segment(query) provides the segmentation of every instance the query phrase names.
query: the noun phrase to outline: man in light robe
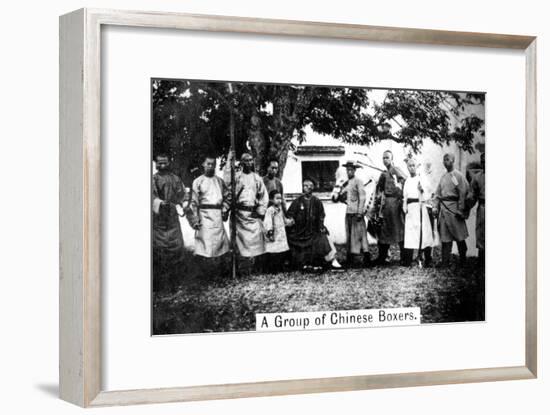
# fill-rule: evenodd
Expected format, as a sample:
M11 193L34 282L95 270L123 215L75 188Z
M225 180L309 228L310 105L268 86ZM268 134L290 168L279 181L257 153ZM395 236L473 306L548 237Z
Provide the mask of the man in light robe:
M342 166L345 167L348 178L347 182L340 193L338 199L333 202L341 201L347 204L345 220L347 262L348 266L354 266L360 262L365 266L370 265L370 258L365 219L365 214L366 194L363 182L355 176L356 169L361 166L353 162L349 161ZM362 259L358 259L362 254Z
M471 197L470 206L473 207L477 202L476 225L476 245L478 249L478 258L480 263L484 264L485 252L485 155L483 152L480 157L481 171L476 174L472 180L471 187Z
M406 177L404 173L393 164L393 153L388 150L383 153L383 163L386 169L380 176L376 187L377 195L378 216L381 220L381 227L378 239L378 248L379 252L376 261L376 265L384 265L388 264L387 259L390 245L397 244L400 250L400 259L402 263L404 259L404 250L403 246L404 236L404 215L402 209L402 187Z
M159 153L156 157L156 164L157 172L153 175L152 186L152 205L153 215L152 219L153 233L153 268L155 277L153 283L154 292L160 289L161 283L166 283L171 289L175 288L178 267L183 261L184 246L177 206L183 209L182 205L185 197L185 192L183 184L180 178L169 170L170 161L167 155Z
M253 171L253 160L251 155L247 153L243 153L240 164L241 170L236 172L235 181L235 203L236 211L233 212L236 223L236 241L238 250L241 257L252 258L259 256L265 253L265 243L263 225L263 219L265 215L269 199L267 191L261 177ZM225 177L229 177L226 173Z
M263 177L263 181L267 191L268 195L274 190L276 190L281 194L282 198L282 209L284 214L286 211L286 204L284 196L284 191L283 186L281 181L278 177L279 168L279 164L277 160L273 159L269 161L269 165L267 170L267 174Z
M195 179L192 185L192 192L191 213L188 217L190 224L195 230L195 235L194 254L201 257L208 258L214 258L222 256L229 251L230 247L229 241L223 223L228 218L229 208L229 189L224 181L219 177L215 175L216 161L215 157L206 157L203 163L204 174Z
M449 153L444 155L443 163L447 171L441 178L435 193L436 197L436 204L434 213L438 214L438 221L440 237L442 244L442 259L441 266L449 266L453 240L456 241L458 249L461 265L465 262L467 249L466 240L468 233L466 222L469 213L466 204L466 200L468 189L468 183L463 174L454 169L455 156Z
M410 266L412 262L414 250L417 249L419 258L423 255L423 265L426 267L431 266L432 260L432 248L434 241L431 220L428 210L428 206L432 197L432 193L429 189L429 185L417 172L417 164L415 158L410 158L407 162L407 167L411 177L406 179L403 189L403 211L405 214L405 223L404 246L405 252L403 265Z
M289 207L287 212L288 216L294 220L294 225L290 227L287 234L293 265L305 271L325 268L330 267L337 269L342 268L336 259L336 250L333 243L328 239L328 232L324 224L325 213L322 202L312 194L314 186L310 179L303 180L303 194L294 200Z

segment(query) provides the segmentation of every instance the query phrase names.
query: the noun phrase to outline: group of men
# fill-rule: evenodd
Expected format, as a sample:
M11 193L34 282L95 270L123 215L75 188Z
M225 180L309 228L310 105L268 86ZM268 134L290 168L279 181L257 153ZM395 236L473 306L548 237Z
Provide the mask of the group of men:
M432 266L432 248L435 244L437 233L441 242L441 266L448 266L450 262L452 243L456 242L461 264L466 260L468 230L466 223L470 210L477 204L476 231L476 245L478 249L480 263L484 258L485 186L485 158L483 153L480 159L480 171L475 174L469 184L465 176L454 168L455 158L453 154L444 154L443 163L446 171L441 178L435 191L431 191L429 182L417 172L418 164L414 158L408 158L407 163L409 178L394 164L392 151L384 151L383 156L384 170L378 179L374 206L370 211L366 204L364 186L360 179L355 177L356 169L361 166L350 162L344 165L347 170L348 180L343 189L333 200L347 202L346 221L346 228L348 263L357 263L357 257L363 255L363 263L368 266L371 262L368 249L367 232L364 218L365 214L373 224L378 241L378 256L374 262L375 266L387 264L388 253L391 245L398 245L400 254L400 264L407 266L412 265L414 250L418 250L418 260L425 266Z
M240 160L239 171L235 172L235 191L231 192L230 169L225 169L223 178L216 175L216 158L207 156L202 163L203 174L194 180L188 196L179 177L169 170L169 157L160 153L156 158L157 171L153 176L153 253L154 267L162 274L170 274L183 259L184 246L179 216L185 216L194 231L194 255L202 260L216 259L225 255L232 249L224 224L232 213L235 224L235 239L237 252L241 260L261 263L260 258L266 253L266 238L263 221L268 205L268 195L275 190L282 195L284 194L282 182L277 176L279 167L276 159L269 162L267 175L263 178L254 172L252 155L244 153ZM327 236L328 232L324 226L324 209L321 201L313 195L313 181L304 180L304 194L297 198L288 208L284 202L281 210L293 220L294 224L288 231L288 242L291 252L291 262L298 266L307 266L321 263L340 268L335 258L336 250ZM225 167L231 165L231 155Z
M411 265L413 250L417 249L426 266L431 264L431 251L435 238L434 219L437 219L442 248L442 265L449 265L453 240L457 243L461 261L465 259L468 232L465 221L471 208L478 202L476 229L477 243L482 259L484 246L484 155L481 159L482 170L473 178L471 186L462 174L454 169L454 157L451 153L444 156L443 163L447 171L442 177L435 192L430 191L427 184L416 172L417 165L413 159L408 161L409 178L394 165L392 152L386 151L383 155L384 170L381 174L376 186L375 208L369 212L364 183L354 175L359 165L349 162L345 164L348 178L338 198L332 200L347 203L345 221L347 261L349 265L356 264L359 256L363 265L386 265L390 246L398 244L402 265ZM230 170L226 169L223 179L216 175L216 157L206 156L203 162L203 174L194 180L188 196L180 178L169 170L169 157L160 153L156 158L157 173L153 175L153 265L162 273L170 273L183 259L184 246L179 217L184 215L195 232L194 255L206 260L222 257L230 251L231 245L223 223L232 215L235 222L236 248L241 259L259 258L264 254L266 241L262 222L268 206L268 195L275 190L284 196L283 184L277 176L279 167L277 160L270 161L267 174L264 178L254 172L252 155L245 153L240 158L240 170L234 176L235 190L231 192ZM282 211L294 222L287 232L292 264L298 267L340 267L335 256L336 250L324 222L325 214L323 203L313 194L314 182L307 178L303 182L303 193L288 206L283 202ZM374 262L370 260L366 217L377 230L378 256Z

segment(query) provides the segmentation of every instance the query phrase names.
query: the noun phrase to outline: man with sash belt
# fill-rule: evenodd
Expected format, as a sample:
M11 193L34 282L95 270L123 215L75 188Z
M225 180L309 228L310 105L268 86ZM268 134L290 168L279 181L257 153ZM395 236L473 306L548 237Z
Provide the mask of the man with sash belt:
M480 157L481 171L476 174L472 180L471 187L471 197L470 206L473 207L478 202L476 217L476 245L478 249L478 258L481 264L484 264L485 250L485 155L483 152Z
M466 224L466 219L469 213L466 204L466 200L468 189L468 183L464 175L454 169L455 155L448 153L444 155L443 163L447 171L442 177L436 190L436 199L435 214L439 213L438 217L440 238L442 243L442 257L441 266L448 266L452 249L452 242L456 241L459 253L461 265L465 262L467 249L466 240L468 236L468 232Z
M398 244L400 249L400 261L404 262L404 250L403 246L404 236L404 216L402 208L402 187L406 177L404 173L393 164L393 153L388 150L383 153L383 161L386 171L382 172L378 181L376 189L377 194L376 205L376 209L379 217L382 221L378 242L378 246L379 252L376 261L376 265L385 265L389 249L391 244Z
M183 262L184 246L177 206L182 207L185 195L184 187L180 178L169 170L170 162L167 154L158 154L155 159L157 171L153 176L152 191L152 205L153 215L152 219L153 235L153 268L157 277L154 281L154 291L159 291L161 279L168 283L169 289L175 289L177 280L178 268Z
M241 171L236 172L235 183L235 200L236 212L233 212L236 222L236 240L237 246L240 256L247 258L253 258L265 253L265 244L263 228L263 218L265 215L268 203L268 194L262 178L253 171L253 159L251 155L247 153L243 153L240 161ZM233 157L232 151L229 157Z
M413 258L414 249L418 249L419 264L423 255L423 265L427 267L431 266L432 260L432 247L434 243L433 230L428 209L432 195L426 180L417 173L417 161L412 157L407 160L407 166L410 176L404 183L403 192L403 211L405 214L405 223L404 246L405 250L404 261L404 266L410 266Z
M190 224L195 230L195 237L194 254L201 257L208 258L214 258L222 256L229 251L230 245L223 223L228 218L230 193L229 189L221 178L215 175L216 161L215 157L206 156L203 163L204 174L193 180L192 189L191 214L188 217Z

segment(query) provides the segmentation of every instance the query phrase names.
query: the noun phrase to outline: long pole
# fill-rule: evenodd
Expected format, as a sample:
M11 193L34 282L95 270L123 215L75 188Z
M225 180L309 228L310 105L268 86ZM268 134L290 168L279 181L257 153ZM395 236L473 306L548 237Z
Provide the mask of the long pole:
M363 161L357 161L358 164L371 168L378 171L383 172L386 170L370 164L362 162ZM354 154L356 154L368 157L370 160L370 158L367 153L355 151Z
M417 255L419 267L422 268L422 263L423 253L422 249L423 229L423 192L420 191L421 184L420 179L420 174L418 174L418 181L419 185L417 187L419 204L420 218L420 231L419 240L418 257Z
M232 262L232 278L236 279L237 268L236 225L235 216L236 212L235 187L235 159L236 155L235 148L235 136L234 132L235 128L234 112L233 97L233 88L231 83L228 83L228 88L230 95L229 103L230 121L230 153L233 157L230 157L230 168L231 190L231 207L230 218L231 240Z

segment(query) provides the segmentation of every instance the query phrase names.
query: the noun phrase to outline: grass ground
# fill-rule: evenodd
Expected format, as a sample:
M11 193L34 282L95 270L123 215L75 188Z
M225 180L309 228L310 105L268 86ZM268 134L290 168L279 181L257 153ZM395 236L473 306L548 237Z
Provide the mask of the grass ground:
M396 251L391 251L392 265L388 266L329 271L318 274L306 274L296 271L274 274L258 273L233 279L221 276L215 272L199 267L199 272L181 272L174 291L161 291L153 295L153 334L166 334L255 330L255 313L296 312L404 307L421 307L422 323L477 321L484 320L484 271L478 266L476 258L469 258L464 266L459 267L454 257L452 265L445 269L435 268L403 267L398 265ZM437 249L433 254L436 262L440 258ZM376 256L376 248L371 255ZM339 256L343 256L340 247Z

